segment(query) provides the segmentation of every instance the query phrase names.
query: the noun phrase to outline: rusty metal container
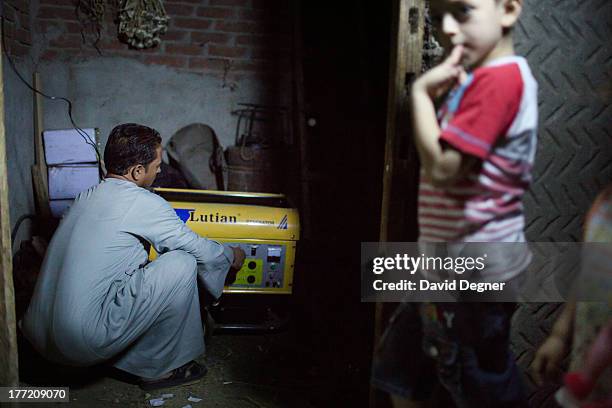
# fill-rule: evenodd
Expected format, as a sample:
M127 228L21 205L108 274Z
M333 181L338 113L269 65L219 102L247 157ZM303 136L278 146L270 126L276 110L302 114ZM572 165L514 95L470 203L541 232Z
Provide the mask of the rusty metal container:
M231 146L226 149L226 157L228 177L228 191L260 192L265 193L280 193L282 190L282 152L280 149L268 148L263 148L257 145L251 146Z

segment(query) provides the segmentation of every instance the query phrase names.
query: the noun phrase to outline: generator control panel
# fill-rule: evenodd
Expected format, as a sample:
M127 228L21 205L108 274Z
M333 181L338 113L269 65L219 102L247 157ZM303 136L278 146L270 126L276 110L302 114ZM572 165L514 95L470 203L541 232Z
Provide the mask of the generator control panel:
M281 289L293 283L286 278L285 273L287 269L286 245L262 243L228 243L233 246L238 246L244 250L246 257L243 266L237 274L236 281L228 287L229 291L235 291L241 289L253 288L266 289Z

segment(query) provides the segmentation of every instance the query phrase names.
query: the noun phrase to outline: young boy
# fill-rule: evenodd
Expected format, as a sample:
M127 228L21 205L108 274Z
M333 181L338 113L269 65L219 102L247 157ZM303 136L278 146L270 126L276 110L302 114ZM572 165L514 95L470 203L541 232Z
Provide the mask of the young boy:
M537 118L537 85L524 58L513 55L512 29L522 10L522 0L431 0L432 14L450 56L441 64L425 73L413 84L411 96L413 109L414 135L422 167L419 197L420 242L525 242L522 197L531 179L530 173L535 158ZM526 405L519 373L509 349L509 327L514 305L497 303L429 304L403 304L395 314L377 352L373 368L373 384L392 394L394 406L423 406L416 402L430 399L437 379L451 395L458 407L518 407ZM501 262L504 268L485 269L482 279L498 282L514 280L526 267L532 258L525 246L519 245L525 251L517 256L516 249ZM433 101L449 93L437 113Z

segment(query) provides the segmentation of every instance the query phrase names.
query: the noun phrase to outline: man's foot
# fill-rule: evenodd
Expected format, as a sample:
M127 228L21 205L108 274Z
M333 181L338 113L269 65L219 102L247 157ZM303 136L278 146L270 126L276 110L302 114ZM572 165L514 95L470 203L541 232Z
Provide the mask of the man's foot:
M191 361L180 367L173 370L166 376L156 379L141 379L138 385L142 389L148 391L163 388L193 384L197 382L206 374L207 370L205 366L201 365L194 361Z

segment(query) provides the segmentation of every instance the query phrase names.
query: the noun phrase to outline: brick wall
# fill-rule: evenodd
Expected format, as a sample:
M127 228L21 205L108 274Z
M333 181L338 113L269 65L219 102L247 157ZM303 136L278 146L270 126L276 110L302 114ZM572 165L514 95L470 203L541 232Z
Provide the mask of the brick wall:
M268 73L288 72L290 65L290 54L292 21L288 1L278 0L164 0L163 4L170 19L167 33L161 37L161 44L154 48L143 50L132 49L117 39L116 12L108 1L106 9L106 20L103 24L98 46L103 56L120 56L139 60L144 63L165 65L186 71L221 74ZM84 29L86 40L84 44L81 33L83 26L76 17L74 0L41 0L36 15L37 42L41 44L41 59L51 59L73 57L87 57L99 55L93 44L95 37L90 26Z
M5 44L9 54L14 57L24 57L29 54L32 44L30 9L30 2L27 0L4 0L2 6L2 13L5 19L4 22Z

